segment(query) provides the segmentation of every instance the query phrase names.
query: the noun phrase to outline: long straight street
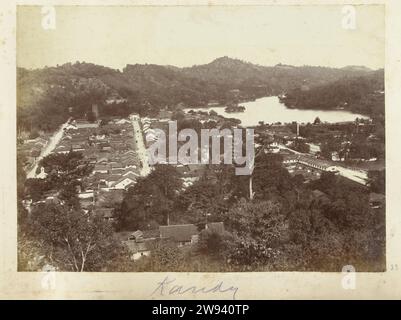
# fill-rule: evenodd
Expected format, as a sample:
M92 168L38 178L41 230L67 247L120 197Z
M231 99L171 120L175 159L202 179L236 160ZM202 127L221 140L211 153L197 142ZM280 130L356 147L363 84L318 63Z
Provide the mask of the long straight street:
M132 125L134 129L134 136L136 148L136 151L140 160L141 160L141 173L140 171L141 176L147 176L151 171L151 169L148 162L148 156L146 148L144 142L142 130L139 122L140 120L139 116L135 115L130 115L130 119L132 123Z
M38 167L38 165L41 160L52 152L63 136L64 132L64 130L68 125L68 124L70 120L69 118L68 121L63 124L53 135L46 146L42 151L39 157L36 159L35 164L32 169L28 172L27 177L28 178L34 178L38 175L36 175L36 171Z

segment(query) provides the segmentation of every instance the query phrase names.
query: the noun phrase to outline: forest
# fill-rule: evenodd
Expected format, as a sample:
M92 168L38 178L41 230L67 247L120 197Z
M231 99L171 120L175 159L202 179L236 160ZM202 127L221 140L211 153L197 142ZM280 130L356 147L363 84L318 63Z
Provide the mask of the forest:
M374 211L370 209L367 189L333 174L324 173L319 180L305 184L302 176L290 177L286 169L282 167L280 156L268 155L257 160L264 166L256 167L253 178L254 199L249 199L249 177L235 176L231 168L224 166L209 166L200 180L181 193L180 175L172 166L160 165L147 177L140 181L128 191L119 210L119 221L118 230L154 228L167 222L179 224L191 223L201 227L208 221L224 222L226 230L225 234L214 234L206 231L202 232L199 246L180 260L180 270L190 271L196 261L204 271L338 271L346 264L353 264L357 270L381 271L384 267L385 237L384 210ZM172 271L178 264L171 261L161 269ZM145 259L143 268L149 268L149 261ZM371 188L377 188L376 184Z
M332 68L307 66L295 67L280 64L272 67L262 66L227 57L221 57L208 64L183 68L146 64L128 64L122 71L84 62L78 62L32 70L17 68L17 122L19 131L52 131L71 116L83 117L90 111L92 104L98 104L101 112L111 115L110 108L104 105L107 97L118 96L127 99L127 107L130 113L134 112L144 115L156 115L160 109L167 107L174 111L180 104L189 107L204 106L211 101L223 103L253 100L260 97L287 93L286 104L302 108L316 108L329 109L341 106L348 109L366 114L382 114L382 98L373 94L371 90L382 90L384 79L383 71L372 71L368 69ZM337 88L329 91L333 84ZM306 87L310 91L301 91ZM233 94L233 90L240 92ZM349 105L343 105L348 101Z
M286 106L295 108L308 109L330 110L335 109L341 109L348 110L382 120L384 119L384 70L379 70L374 72L369 73L365 76L351 77L344 77L329 84L321 85L311 88L297 88L287 91L285 96L280 99Z

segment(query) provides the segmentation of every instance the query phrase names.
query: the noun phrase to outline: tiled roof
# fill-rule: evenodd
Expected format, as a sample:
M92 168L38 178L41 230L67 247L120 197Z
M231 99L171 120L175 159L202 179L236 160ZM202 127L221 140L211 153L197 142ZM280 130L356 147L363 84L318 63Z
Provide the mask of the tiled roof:
M121 175L125 172L125 170L121 168L113 168L112 170L112 174Z
M94 166L94 170L109 170L110 168L110 166L108 165L97 164Z
M104 179L110 182L113 181L118 181L121 177L121 175L115 174L111 174L109 175Z
M111 167L114 169L115 168L122 168L122 164L118 162L114 162L116 163L111 163Z
M143 240L143 232L139 230L136 231L132 233L131 232L130 239L135 239L135 240L139 239Z
M196 226L192 224L186 224L184 225L175 225L163 226L159 226L159 229L161 237L166 239L168 238L173 240L177 242L187 242L191 241L192 236L198 234L198 230Z
M120 183L124 181L125 179L129 179L131 181L126 185L124 187L125 189L129 186L133 184L134 182L135 184L136 179L134 178L124 176L122 177L118 180L114 182L111 186L111 187L115 187Z
M306 164L313 165L323 167L328 167L332 165L330 162L324 160L311 158L309 157L304 156L300 156L299 158L299 162L304 163L308 163Z

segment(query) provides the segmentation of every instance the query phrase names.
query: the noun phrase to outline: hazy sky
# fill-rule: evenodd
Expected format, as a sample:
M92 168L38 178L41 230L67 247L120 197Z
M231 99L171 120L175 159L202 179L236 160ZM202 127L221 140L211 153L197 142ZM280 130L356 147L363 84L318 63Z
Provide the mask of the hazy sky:
M342 6L258 6L224 7L220 6L198 7L56 7L56 28L52 30L43 30L41 7L18 7L17 42L17 62L20 67L34 68L78 61L90 62L121 69L127 64L144 63L167 64L179 66L188 66L207 63L218 57L228 56L263 65L274 65L278 63L297 65L317 65L339 67L350 65L365 65L374 69L384 67L384 6L356 6L356 30L347 30L342 27Z

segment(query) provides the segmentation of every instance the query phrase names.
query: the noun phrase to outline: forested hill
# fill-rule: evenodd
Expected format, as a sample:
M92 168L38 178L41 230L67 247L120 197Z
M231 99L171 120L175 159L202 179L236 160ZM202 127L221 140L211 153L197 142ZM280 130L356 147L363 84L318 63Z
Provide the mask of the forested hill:
M165 107L173 108L181 103L187 106L201 106L213 101L226 103L235 99L239 101L255 99L262 96L283 94L288 92L294 97L307 88L312 95L314 88L329 88L331 83L341 84L342 79L364 78L380 74L361 67L351 67L339 69L307 66L297 67L279 64L272 67L262 66L222 56L208 64L182 68L149 64L140 64L128 65L121 71L89 63L69 63L59 66L33 70L17 68L17 89L18 125L19 129L30 131L34 129L53 130L70 115L81 116L89 111L92 103L103 105L106 99L113 97L122 97L128 99L127 108L132 112L138 112L142 114L152 114Z
M349 77L345 77L330 83L310 88L297 88L287 91L286 95L280 99L289 107L309 109L321 109L325 110L332 109L343 109L377 118L384 118L384 70L368 72L364 76Z
M339 69L333 68L314 66L303 66L299 67L288 65L280 64L270 67L262 66L227 57L221 57L208 64L195 66L188 68L183 68L182 72L192 77L213 83L215 83L237 88L242 87L264 85L273 94L278 94L288 90L296 88L303 84L305 84L311 87L328 83L339 79L345 76L352 76L365 75L368 71L364 69L346 68Z

